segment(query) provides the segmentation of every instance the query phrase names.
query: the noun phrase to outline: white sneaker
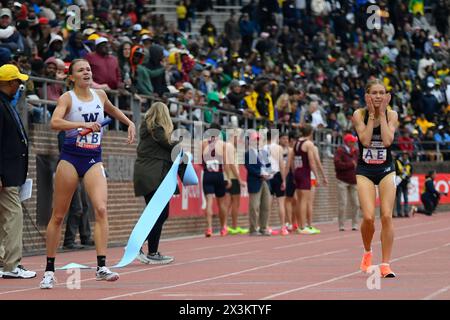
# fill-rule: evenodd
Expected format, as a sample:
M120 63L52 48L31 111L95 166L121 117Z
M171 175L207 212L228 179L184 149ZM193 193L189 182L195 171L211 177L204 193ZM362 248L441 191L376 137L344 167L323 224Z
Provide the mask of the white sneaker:
M96 280L99 281L105 280L106 281L115 281L119 279L119 274L115 272L110 271L107 267L103 266L104 267L100 267L96 272Z
M36 272L26 270L22 265L18 265L13 271L9 272L2 271L2 277L5 279L19 279L17 278L24 279L28 279L36 277Z
M150 263L149 259L148 259L146 254L141 250L140 251L136 258L141 262L145 264L149 264Z
M157 253L148 255L146 257L149 262L147 263L150 264L168 264L174 261L174 257L170 256L166 256L162 255L158 252Z
M2 278L3 272L3 268L4 267L0 268L0 278Z
M46 271L42 280L40 283L40 288L43 289L52 289L54 285L56 282L56 278L53 271Z

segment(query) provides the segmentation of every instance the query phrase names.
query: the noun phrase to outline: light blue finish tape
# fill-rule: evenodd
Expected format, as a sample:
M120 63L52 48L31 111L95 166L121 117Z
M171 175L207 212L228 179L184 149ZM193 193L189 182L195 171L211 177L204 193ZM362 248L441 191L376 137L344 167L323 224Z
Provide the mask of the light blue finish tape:
M124 267L134 261L147 237L165 207L170 200L176 189L177 183L177 178L178 170L183 152L181 151L173 163L169 171L149 203L144 210L141 216L132 231L127 244L125 252L120 262L110 268L119 268ZM198 179L191 162L192 158L191 154L187 154L189 159L183 179L183 185L198 185ZM87 269L91 267L74 263L69 263L69 264L57 269L60 270L65 270L74 268Z

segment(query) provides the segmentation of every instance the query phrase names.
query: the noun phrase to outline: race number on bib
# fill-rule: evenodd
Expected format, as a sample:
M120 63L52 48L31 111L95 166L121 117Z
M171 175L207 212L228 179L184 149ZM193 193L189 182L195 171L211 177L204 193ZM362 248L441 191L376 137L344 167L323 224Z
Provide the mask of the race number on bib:
M92 132L84 136L79 135L77 136L76 145L77 147L85 149L95 149L99 147L100 147L101 141L101 133L99 132Z
M214 159L216 160L207 160L206 163L206 167L209 172L219 172L219 168L220 164L218 160Z
M367 148L363 148L362 158L366 164L381 164L385 162L387 158L387 149L383 148L384 149Z
M294 167L297 168L303 168L303 163L302 156L295 156L294 159Z

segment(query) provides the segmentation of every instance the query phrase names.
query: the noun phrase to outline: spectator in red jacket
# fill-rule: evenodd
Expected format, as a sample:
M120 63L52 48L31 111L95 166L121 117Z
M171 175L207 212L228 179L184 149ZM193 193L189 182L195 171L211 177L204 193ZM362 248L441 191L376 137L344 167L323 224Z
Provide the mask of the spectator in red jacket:
M356 177L356 170L358 155L358 149L354 147L357 140L357 138L351 134L346 134L344 137L344 144L337 149L334 156L334 161L337 180L338 200L339 213L338 217L339 229L341 231L345 231L344 224L346 213L350 213L352 218L352 230L357 230L357 224L359 209L359 203L357 194Z
M399 138L398 141L398 145L399 149L403 152L407 152L411 158L413 155L414 147L413 142L414 144L414 140L410 137L410 134L408 130L404 128L403 133Z
M94 82L101 85L107 84L110 89L123 89L124 85L121 78L119 66L117 58L109 53L110 48L108 38L100 37L95 40L95 52L92 52L86 55L86 59L89 63L91 67Z

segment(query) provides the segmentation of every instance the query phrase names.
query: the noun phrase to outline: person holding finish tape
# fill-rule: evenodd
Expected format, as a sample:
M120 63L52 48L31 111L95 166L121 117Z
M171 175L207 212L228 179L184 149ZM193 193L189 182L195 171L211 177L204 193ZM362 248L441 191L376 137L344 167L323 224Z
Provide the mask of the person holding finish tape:
M174 127L169 112L168 108L163 102L154 102L145 115L145 121L140 125L139 135L140 139L137 149L137 156L134 168L134 188L136 196L144 196L147 206L172 166L172 151L178 142L171 141L171 137ZM175 257L161 255L158 250L163 225L169 214L169 201L147 237L148 253L146 254L141 250L137 257L138 260L146 264L167 264L173 261ZM180 165L178 173L182 169L183 165Z

